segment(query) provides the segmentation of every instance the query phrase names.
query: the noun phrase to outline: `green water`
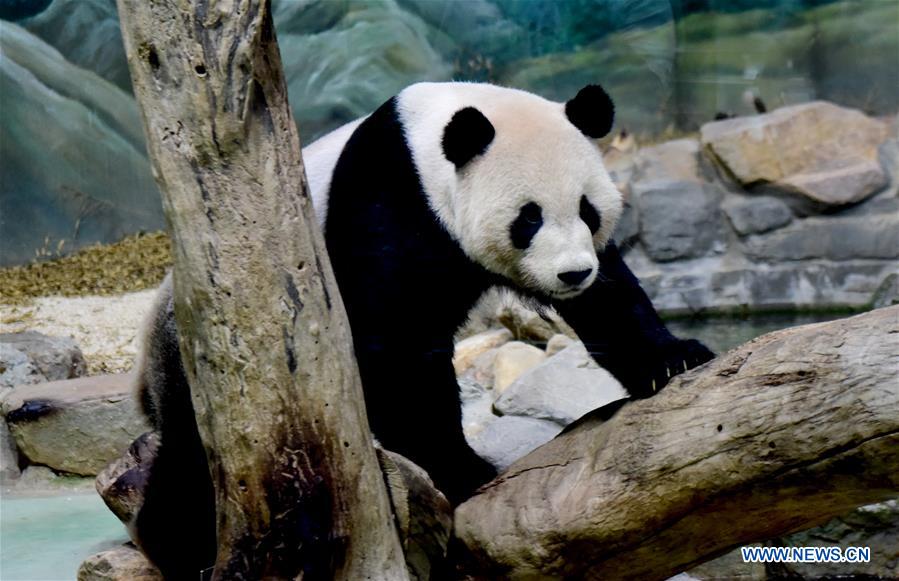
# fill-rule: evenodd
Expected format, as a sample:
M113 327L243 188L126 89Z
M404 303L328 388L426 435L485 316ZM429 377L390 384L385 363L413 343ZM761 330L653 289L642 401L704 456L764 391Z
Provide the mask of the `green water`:
M50 497L0 496L0 581L58 581L75 579L79 565L89 555L119 545L128 540L124 526L108 509L96 493L78 493Z
M790 327L845 318L850 315L843 313L822 313L818 314L788 314L754 315L746 318L732 317L697 319L680 319L666 322L670 330L680 338L697 338L719 355L758 336L777 330Z

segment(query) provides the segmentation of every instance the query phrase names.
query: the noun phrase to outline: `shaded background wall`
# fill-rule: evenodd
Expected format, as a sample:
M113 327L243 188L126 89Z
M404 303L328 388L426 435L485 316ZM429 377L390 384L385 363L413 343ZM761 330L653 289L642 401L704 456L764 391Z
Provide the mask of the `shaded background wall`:
M735 0L306 0L274 0L274 12L293 108L304 144L342 123L366 114L410 83L422 80L480 80L527 89L556 100L566 100L586 83L601 82L618 105L618 126L649 140L693 131L719 113L742 115L754 112L747 95L760 97L768 108L816 99L826 99L879 116L899 111L899 0ZM143 144L139 115L133 98L113 0L0 0L0 219L0 267L61 254L95 242L112 242L131 232L162 229L164 220Z

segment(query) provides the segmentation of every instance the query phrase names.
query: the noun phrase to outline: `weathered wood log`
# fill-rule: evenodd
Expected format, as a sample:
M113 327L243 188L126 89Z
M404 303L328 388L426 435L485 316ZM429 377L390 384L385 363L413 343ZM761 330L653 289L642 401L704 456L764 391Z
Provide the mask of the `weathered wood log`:
M899 307L891 307L843 320L778 331L751 341L702 367L678 377L656 397L627 404L606 422L601 411L587 415L569 430L521 460L457 509L455 526L462 569L470 578L509 578L664 579L735 547L817 525L860 505L899 496Z
M296 578L404 579L407 573L368 426L347 320L307 193L297 131L291 114L268 0L119 0L118 5L136 98L140 106L155 177L163 193L164 209L172 231L175 266L175 309L184 360L200 430L216 489L218 548L214 579Z

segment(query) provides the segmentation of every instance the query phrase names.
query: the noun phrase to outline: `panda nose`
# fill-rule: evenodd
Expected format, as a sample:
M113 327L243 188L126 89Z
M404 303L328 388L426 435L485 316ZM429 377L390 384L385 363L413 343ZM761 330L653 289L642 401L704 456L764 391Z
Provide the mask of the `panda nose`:
M592 269L586 269L587 270L561 272L557 275L560 280L568 285L575 286L583 282L592 273Z

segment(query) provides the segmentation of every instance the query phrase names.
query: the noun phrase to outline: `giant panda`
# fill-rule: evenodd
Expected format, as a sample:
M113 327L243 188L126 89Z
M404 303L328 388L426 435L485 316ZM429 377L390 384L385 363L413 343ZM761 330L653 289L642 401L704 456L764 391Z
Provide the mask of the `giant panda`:
M350 323L372 431L384 447L408 457L425 469L454 505L495 475L494 468L474 453L463 436L457 383L452 364L454 334L479 298L491 287L508 287L541 308L554 308L582 339L598 364L610 371L635 398L651 396L674 375L711 359L713 354L696 340L680 340L669 333L610 238L622 209L622 198L604 167L597 140L611 131L614 104L601 86L587 86L566 103L553 102L527 92L484 83L422 83L408 87L365 118L346 125L303 150L311 194ZM168 578L191 577L212 563L216 552L213 492L180 358L169 278L163 285L148 322L138 377L141 405L162 439L134 530L139 545Z

